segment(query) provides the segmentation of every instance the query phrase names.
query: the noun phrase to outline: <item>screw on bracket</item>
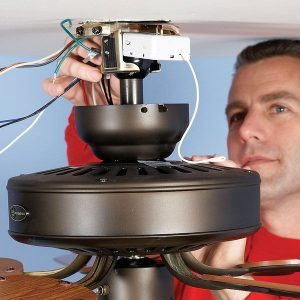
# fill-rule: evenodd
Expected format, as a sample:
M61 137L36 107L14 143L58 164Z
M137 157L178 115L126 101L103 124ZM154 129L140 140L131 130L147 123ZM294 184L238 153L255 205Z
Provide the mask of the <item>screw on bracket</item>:
M76 28L76 33L79 35L83 35L84 33L84 27L80 26Z
M98 180L102 183L104 183L108 181L108 179L106 178L101 178Z
M102 30L102 27L100 26L96 26L98 27L93 27L92 29L92 33L96 34L97 35L101 34Z
M108 285L102 285L98 287L97 287L96 291L95 291L98 296L104 296L109 294L110 293L110 289Z

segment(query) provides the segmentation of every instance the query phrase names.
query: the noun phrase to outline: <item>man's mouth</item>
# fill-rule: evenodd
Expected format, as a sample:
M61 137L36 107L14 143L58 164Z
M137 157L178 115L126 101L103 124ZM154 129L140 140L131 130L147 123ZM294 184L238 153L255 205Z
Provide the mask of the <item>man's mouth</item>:
M271 163L277 160L264 156L258 155L254 155L256 156L249 156L245 157L242 161L242 168L247 167L247 166L249 167L264 164Z

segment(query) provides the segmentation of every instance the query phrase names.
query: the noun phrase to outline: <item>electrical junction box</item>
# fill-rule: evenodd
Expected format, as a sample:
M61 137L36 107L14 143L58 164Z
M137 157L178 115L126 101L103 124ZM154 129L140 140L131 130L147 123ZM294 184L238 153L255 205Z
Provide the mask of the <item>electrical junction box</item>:
M190 60L190 39L187 37L175 35L158 35L152 34L130 33L123 33L123 56L156 60Z

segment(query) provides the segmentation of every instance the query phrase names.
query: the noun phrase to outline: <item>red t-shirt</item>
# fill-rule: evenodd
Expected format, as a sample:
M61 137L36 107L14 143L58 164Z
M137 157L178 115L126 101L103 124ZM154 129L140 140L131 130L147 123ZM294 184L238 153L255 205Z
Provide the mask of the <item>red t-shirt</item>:
M79 166L85 164L94 162L98 162L100 161L92 152L90 148L86 143L81 140L77 133L75 125L75 112L74 108L73 108L70 115L68 120L68 124L65 131L65 139L67 146L67 156L69 165L74 166Z
M285 238L274 235L270 233L265 229L261 228L254 234L247 238L247 241L245 253L245 262L251 262L269 260L294 259L300 259L300 240ZM93 154L88 145L83 142L79 137L76 131L74 120L74 109L73 109L69 118L69 123L65 132L65 137L67 145L67 151L68 161L70 165L80 165L93 162L99 162L100 160ZM199 289L184 284L175 279L174 284L174 288L175 300L213 300L215 299L209 290ZM300 272L288 275L276 276L256 276L255 279L265 281L296 285L300 285ZM251 293L247 298L247 300L277 300L294 299L290 297L268 295L259 293Z

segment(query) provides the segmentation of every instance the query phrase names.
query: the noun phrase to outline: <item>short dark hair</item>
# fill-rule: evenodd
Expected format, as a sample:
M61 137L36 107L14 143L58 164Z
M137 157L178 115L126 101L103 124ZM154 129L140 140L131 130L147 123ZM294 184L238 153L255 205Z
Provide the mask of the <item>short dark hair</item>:
M251 45L242 50L237 57L235 65L235 71L239 70L240 67L256 62L260 60L277 56L288 56L298 58L300 59L300 40L288 39L274 39L261 42L254 45Z

